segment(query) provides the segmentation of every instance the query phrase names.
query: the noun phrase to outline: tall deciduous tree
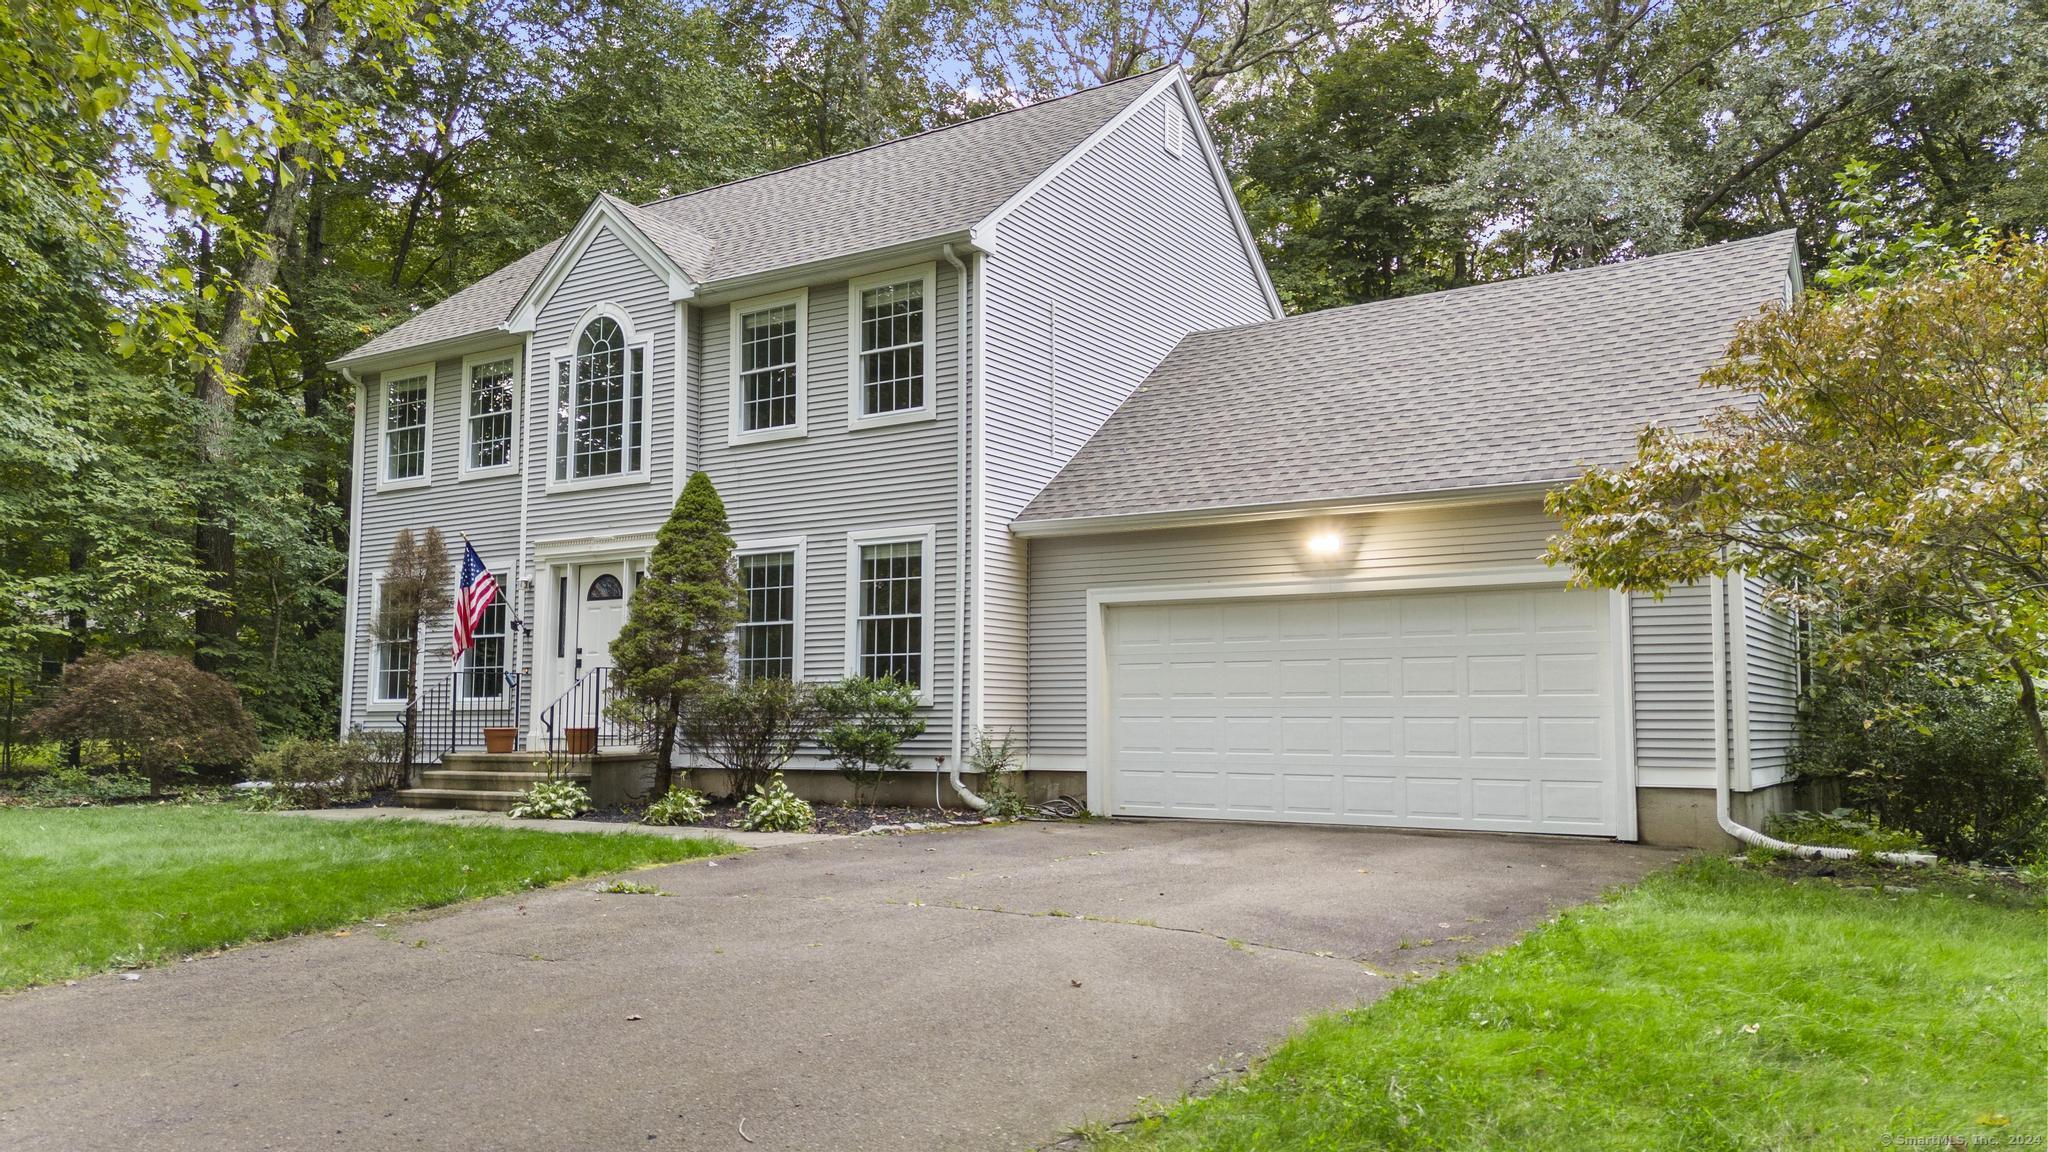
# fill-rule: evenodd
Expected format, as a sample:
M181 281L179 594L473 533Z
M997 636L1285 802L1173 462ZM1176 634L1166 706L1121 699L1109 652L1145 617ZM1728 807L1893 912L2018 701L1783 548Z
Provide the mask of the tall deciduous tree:
M2035 683L2048 664L2048 280L2048 246L2023 243L1970 257L1952 269L1936 264L1854 292L1810 295L1791 309L1766 313L1743 327L1726 360L1707 380L1741 402L1712 417L1698 436L1657 427L1644 432L1634 464L1592 472L1548 501L1561 526L1548 555L1597 586L1650 591L1739 569L1765 578L1784 601L1838 620L1821 657L1843 664L1916 660L1951 679L2013 683L2048 781L2048 743Z
M627 620L612 646L613 674L625 708L652 727L658 737L656 795L665 795L672 780L674 744L678 727L692 699L717 683L727 674L731 632L741 617L731 538L722 501L708 476L699 471L690 477L656 539L646 574L633 591Z

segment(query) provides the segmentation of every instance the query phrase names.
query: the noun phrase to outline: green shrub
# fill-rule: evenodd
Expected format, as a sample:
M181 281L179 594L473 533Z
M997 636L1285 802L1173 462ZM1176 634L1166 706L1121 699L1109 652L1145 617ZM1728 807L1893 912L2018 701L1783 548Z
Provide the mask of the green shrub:
M514 819L572 819L591 808L591 797L585 788L573 781L560 779L553 779L537 782L507 814Z
M765 677L742 681L715 681L693 694L679 727L683 740L694 753L730 773L733 798L746 797L767 784L817 727L818 693L812 685L775 678Z
M894 679L851 677L818 690L818 705L824 721L816 739L852 786L854 804L858 806L888 770L906 768L909 760L900 753L901 744L925 732L926 724L916 716L919 706L917 689Z
M357 801L396 784L396 765L384 758L384 749L374 740L355 736L340 741L287 738L256 758L254 777L272 784L270 792L275 807L318 808Z
M705 797L700 793L687 788L676 787L649 805L641 820L648 825L670 826L694 824L704 819L707 813Z
M1803 776L1841 779L1846 805L1870 817L1878 827L1911 833L1939 854L1959 860L2017 861L2048 848L2048 796L2013 692L1945 685L1919 675L1826 678L1816 687L1793 764Z
M977 731L966 755L967 766L982 778L981 795L988 805L983 814L997 819L1014 820L1021 818L1028 809L1013 733L1006 730L999 739L985 730Z
M30 805L42 807L72 807L137 799L151 795L151 783L141 775L122 769L98 772L61 764L33 778L20 792Z
M815 830L816 820L814 810L810 804L797 796L789 789L780 772L775 772L765 784L755 790L744 802L744 829L754 831L808 832Z
M1925 851L1927 847L1913 833L1883 826L1879 821L1863 818L1853 810L1844 808L1829 812L1796 812L1773 815L1767 820L1765 830L1770 835L1794 844L1850 848L1864 853Z

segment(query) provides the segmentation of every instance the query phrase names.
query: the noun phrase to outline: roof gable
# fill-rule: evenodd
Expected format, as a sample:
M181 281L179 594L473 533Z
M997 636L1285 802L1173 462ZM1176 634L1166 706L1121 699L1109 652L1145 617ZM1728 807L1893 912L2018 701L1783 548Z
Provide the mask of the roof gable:
M1102 126L1178 79L1176 70L1137 76L1025 107L1008 110L771 173L637 206L601 195L569 238L523 258L337 359L337 365L352 365L492 329L518 330L518 321L561 275L600 215L625 237L630 230L644 242L650 262L656 254L695 289L737 287L790 270L916 244L968 238L973 228L1061 160L1094 140ZM672 279L671 293L684 290Z
M1024 534L1081 522L1212 515L1550 485L1576 477L1587 464L1618 464L1631 456L1639 429L1652 421L1687 428L1729 398L1700 389L1700 375L1723 356L1737 323L1796 291L1797 253L1792 232L1612 265L1409 297L1191 335L1182 341L1016 520Z
M702 239L690 236L687 229L669 222L647 219L640 210L608 194L598 195L573 231L555 246L552 255L510 309L502 324L509 332L530 332L541 309L599 235L608 229L653 273L667 283L670 301L687 299L695 293L695 281L682 261L699 248Z

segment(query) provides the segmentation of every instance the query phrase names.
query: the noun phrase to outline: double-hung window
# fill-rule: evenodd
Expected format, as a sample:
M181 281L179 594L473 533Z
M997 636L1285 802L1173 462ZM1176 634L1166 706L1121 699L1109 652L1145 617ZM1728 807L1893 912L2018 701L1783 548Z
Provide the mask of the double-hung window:
M805 420L805 380L807 291L734 304L731 314L732 370L731 442L803 435Z
M935 292L933 269L928 266L854 281L849 287L852 360L851 371L850 422L856 426L928 418L932 413L933 314Z
M501 355L465 361L464 449L463 470L468 473L508 470L514 465L517 360L514 356Z
M798 678L798 622L801 566L797 547L741 552L737 559L738 578L743 597L744 614L737 628L738 672L743 679L775 678L788 680Z
M411 621L402 621L399 630L373 629L373 642L370 695L373 703L390 704L403 703L409 695L414 649ZM392 606L380 576L375 582L376 619L382 619Z
M431 367L390 374L385 380L382 416L382 480L386 483L422 482L428 479L431 407Z
M851 638L852 673L871 678L892 678L923 692L927 689L927 669L932 597L931 568L932 533L922 528L913 530L855 534L850 540L853 634Z
M578 334L572 355L557 363L554 460L554 482L566 483L643 473L647 346L629 341L628 333L614 317L600 314L585 325Z
M459 697L465 701L494 702L503 700L507 694L508 618L506 591L509 586L504 573L493 574L500 592L486 609L472 634L472 645L463 655L458 668L457 685Z

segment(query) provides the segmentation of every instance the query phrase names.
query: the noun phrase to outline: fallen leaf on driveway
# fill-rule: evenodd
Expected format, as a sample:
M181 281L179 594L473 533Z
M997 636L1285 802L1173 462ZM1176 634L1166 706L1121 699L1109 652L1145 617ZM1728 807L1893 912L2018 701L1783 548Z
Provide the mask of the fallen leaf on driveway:
M1079 980L1070 980L1071 987L1078 988L1082 987L1082 982Z
M635 1021L640 1021L644 1018L638 1014L627 1015L625 1019L630 1022Z

